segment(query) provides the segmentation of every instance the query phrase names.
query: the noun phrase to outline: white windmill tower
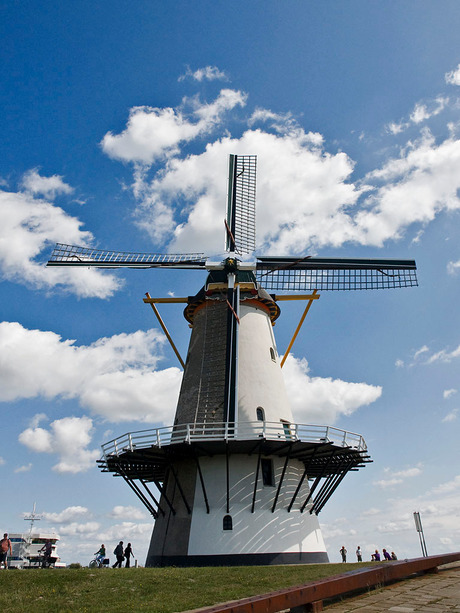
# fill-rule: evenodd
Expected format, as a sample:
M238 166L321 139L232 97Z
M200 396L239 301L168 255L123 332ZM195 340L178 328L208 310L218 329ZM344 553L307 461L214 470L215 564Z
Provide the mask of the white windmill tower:
M230 156L226 229L227 258L215 264L201 254L164 255L111 252L57 244L48 266L74 266L207 269L206 283L195 296L181 299L143 299L156 310L155 302L185 302L184 315L192 330L182 383L174 424L168 427L128 433L103 445L102 470L123 478L156 519L146 565L230 565L328 562L317 516L349 470L356 470L370 460L363 437L333 427L295 424L280 369L294 341L280 361L272 329L280 313L279 300L302 299L308 301L302 320L321 291L405 287L417 285L414 260L369 260L296 257L257 257L255 262L245 263L237 257L255 250L255 196L256 156ZM269 294L267 290L286 292L313 291L309 294ZM158 489L162 497L156 497L152 485Z

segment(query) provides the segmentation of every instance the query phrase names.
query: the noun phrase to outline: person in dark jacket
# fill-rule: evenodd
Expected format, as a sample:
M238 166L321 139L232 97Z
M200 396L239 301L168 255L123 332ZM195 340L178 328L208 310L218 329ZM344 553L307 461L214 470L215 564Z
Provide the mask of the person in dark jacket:
M116 556L117 560L113 566L111 567L114 568L118 567L120 568L122 567L122 563L124 559L123 541L120 541L119 543L114 550L114 555Z
M132 551L132 548L131 543L128 543L128 544L124 551L124 555L126 560L125 564L125 568L129 568L130 566L130 557L133 556L134 558L134 555Z

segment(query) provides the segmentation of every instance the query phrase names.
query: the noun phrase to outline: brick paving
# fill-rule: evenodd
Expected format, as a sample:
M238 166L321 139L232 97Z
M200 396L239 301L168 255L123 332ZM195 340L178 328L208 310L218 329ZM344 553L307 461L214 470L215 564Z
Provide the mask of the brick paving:
M438 574L426 574L390 585L383 588L371 590L365 594L350 598L346 598L342 601L323 607L327 613L381 613L385 612L404 613L440 613L455 612L460 613L460 561L440 567Z

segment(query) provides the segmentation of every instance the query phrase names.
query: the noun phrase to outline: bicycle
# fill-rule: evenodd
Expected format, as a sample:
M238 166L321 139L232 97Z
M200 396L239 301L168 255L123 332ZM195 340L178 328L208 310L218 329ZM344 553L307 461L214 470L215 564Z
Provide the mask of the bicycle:
M107 566L108 562L108 560L97 556L89 562L88 567L91 568L103 568Z

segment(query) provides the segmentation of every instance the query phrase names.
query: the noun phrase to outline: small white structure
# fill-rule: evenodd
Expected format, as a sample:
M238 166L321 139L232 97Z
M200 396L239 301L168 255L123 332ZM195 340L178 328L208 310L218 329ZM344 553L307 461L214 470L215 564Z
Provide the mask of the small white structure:
M43 552L39 552L44 546L47 540L51 540L52 546L51 566L65 567L65 564L61 563L57 551L57 542L59 538L58 534L41 532L39 533L28 533L28 534L14 533L8 534L12 544L12 556L8 556L8 567L13 568L37 568L41 566L43 559Z

